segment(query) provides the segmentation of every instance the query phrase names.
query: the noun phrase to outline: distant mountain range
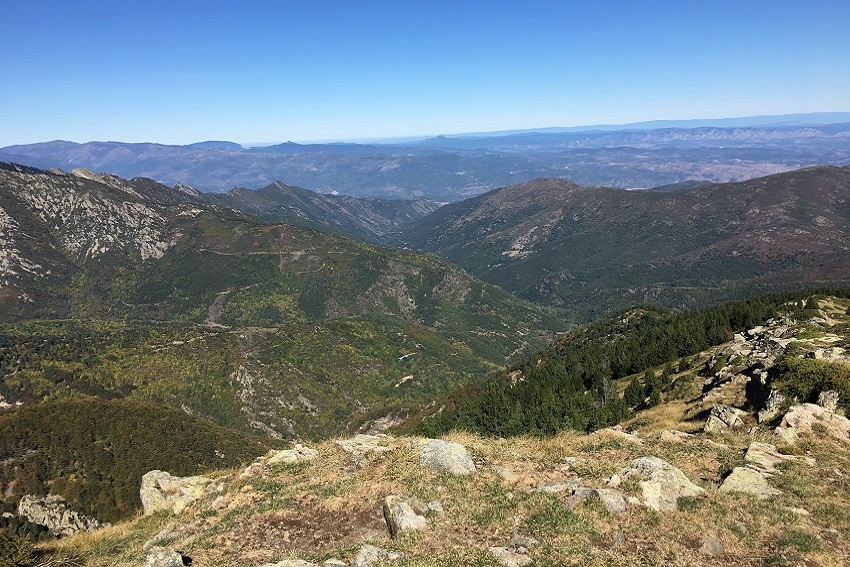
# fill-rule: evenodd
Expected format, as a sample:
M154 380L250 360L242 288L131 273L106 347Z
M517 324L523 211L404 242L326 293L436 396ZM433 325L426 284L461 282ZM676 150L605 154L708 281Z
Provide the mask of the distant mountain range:
M211 141L179 147L148 143L91 142L83 144L60 141L0 148L0 160L47 168L83 168L114 173L126 178L147 177L169 185L182 182L204 192L226 192L236 187L261 188L277 181L323 193L454 202L497 188L544 177L568 178L580 184L632 188L647 188L693 180L715 182L737 181L813 165L845 165L850 163L850 116L847 112L826 114L678 123L661 122L586 130L558 129L444 137L390 144L285 144L247 148L231 142Z

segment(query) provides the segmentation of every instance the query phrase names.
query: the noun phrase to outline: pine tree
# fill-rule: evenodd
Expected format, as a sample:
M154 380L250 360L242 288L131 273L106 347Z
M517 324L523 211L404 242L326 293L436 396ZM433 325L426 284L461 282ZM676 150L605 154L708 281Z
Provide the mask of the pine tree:
M630 407L636 406L642 403L645 398L643 387L637 377L634 376L626 388L624 394L624 402Z

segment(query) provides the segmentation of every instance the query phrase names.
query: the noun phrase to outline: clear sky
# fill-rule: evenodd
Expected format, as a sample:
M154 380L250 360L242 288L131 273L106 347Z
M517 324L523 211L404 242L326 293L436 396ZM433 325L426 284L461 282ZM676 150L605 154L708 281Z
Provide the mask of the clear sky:
M77 141L104 140L185 143L211 139L251 143L358 139L556 126L622 123L656 119L709 118L822 111L850 111L850 0L501 1L427 0L282 0L270 2L199 0L0 0L0 146L58 139Z

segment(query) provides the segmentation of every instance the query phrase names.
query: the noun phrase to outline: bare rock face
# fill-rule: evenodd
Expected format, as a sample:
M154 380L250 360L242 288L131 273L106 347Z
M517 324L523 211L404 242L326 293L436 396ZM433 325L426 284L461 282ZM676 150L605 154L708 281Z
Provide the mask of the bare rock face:
M715 404L712 408L709 416L704 427L704 432L715 432L722 431L729 428L735 428L743 426L743 422L742 417L747 414L741 410L727 405L719 404Z
M18 514L33 523L45 526L55 536L69 536L82 531L89 531L102 527L99 522L69 509L63 497L56 495L49 495L45 497L26 495L21 500L18 507Z
M170 510L175 514L180 514L190 504L208 493L212 480L204 476L181 477L173 476L166 472L154 470L143 475L140 491L140 496L146 516L160 510Z
M620 477L625 478L636 476L640 478L644 502L647 507L657 511L673 511L677 509L679 497L696 497L702 495L704 491L689 480L681 470L661 459L656 457L642 457L633 461L619 472Z
M427 528L427 521L425 517L417 514L414 510L412 505L405 499L395 496L387 496L383 502L383 514L391 537L395 538L406 532L421 530Z
M441 474L462 475L472 474L477 470L470 453L463 445L454 442L435 439L428 439L420 449L420 466L430 469Z

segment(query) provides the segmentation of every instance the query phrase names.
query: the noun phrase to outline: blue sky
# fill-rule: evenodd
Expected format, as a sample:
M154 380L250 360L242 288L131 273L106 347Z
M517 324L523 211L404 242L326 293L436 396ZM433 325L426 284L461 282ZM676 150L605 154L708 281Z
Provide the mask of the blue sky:
M2 71L0 75L0 146L60 139L76 141L105 140L184 143L223 138L242 143L361 139L554 126L623 123L656 119L681 119L850 110L850 1L787 0L569 1L331 1L221 2L214 0L84 1L0 0Z

